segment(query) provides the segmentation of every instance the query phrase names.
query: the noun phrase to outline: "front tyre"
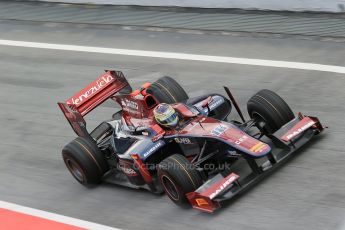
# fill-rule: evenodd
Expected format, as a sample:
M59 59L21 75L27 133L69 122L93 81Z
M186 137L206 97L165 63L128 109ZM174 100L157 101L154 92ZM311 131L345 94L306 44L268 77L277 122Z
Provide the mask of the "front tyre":
M175 154L165 159L159 164L158 173L159 180L162 185L165 192L172 201L179 206L186 207L189 203L186 197L187 193L194 191L200 187L203 182L199 174L194 165L189 162L183 155Z
M295 118L294 114L288 105L280 96L273 92L267 89L263 89L253 96L250 99L247 104L248 113L251 118L256 120L258 124L262 123L264 127L259 127L267 134L271 134L275 132L279 129L284 125Z
M101 179L105 172L107 172L109 168L108 164L104 156L95 143L91 140L82 137L78 137L65 146L62 151L62 156L66 166L72 175L78 182L87 187L92 187L100 183Z

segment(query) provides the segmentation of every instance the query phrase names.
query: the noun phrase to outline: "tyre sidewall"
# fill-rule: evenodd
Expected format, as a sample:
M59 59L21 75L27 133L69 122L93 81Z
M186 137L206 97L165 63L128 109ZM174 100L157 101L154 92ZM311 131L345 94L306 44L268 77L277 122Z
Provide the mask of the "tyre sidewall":
M269 134L272 134L294 118L294 114L286 102L277 94L272 91L264 89L260 91L252 97L250 99L247 104L248 112L250 117L256 119L256 120L265 122L264 131Z
M185 191L183 191L181 187L174 177L166 171L162 170L161 169L158 173L158 176L161 183L165 191L167 196L175 203L180 206L186 206L188 202L188 201L185 194L186 194ZM163 183L163 177L167 177L174 185L177 191L178 195L178 199L176 199L172 196L170 192L167 192L167 189Z
M159 179L169 198L176 204L183 207L190 207L189 203L186 196L187 193L195 191L203 183L201 177L191 163L183 156L178 154L175 154L162 161L159 165L158 171L158 175ZM176 199L168 192L166 187L163 182L163 177L167 177L174 185L179 195L179 199Z
M62 156L65 164L68 169L72 174L75 179L80 183L88 187L92 187L101 182L101 178L106 171L108 171L109 167L103 155L96 145L89 140L79 137L65 146L65 147L62 151ZM76 164L78 168L82 170L82 175L83 173L84 180L80 180L73 174L69 165L68 164L68 160Z

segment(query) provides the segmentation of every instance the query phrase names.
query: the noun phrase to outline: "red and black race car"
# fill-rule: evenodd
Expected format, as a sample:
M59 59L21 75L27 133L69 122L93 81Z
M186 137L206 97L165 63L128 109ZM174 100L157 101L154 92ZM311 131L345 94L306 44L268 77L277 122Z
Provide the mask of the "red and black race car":
M85 88L67 100L58 104L78 137L63 148L62 155L66 166L77 181L86 186L94 186L103 180L135 188L144 188L156 193L166 193L173 202L182 206L190 205L196 209L207 212L212 212L220 207L220 203L233 197L264 177L291 156L298 149L324 129L318 118L299 113L296 117L284 100L271 90L262 90L250 98L247 104L250 120L245 120L243 115L229 89L224 87L227 97L216 93L190 98L182 87L171 77L163 77L152 83L146 83L139 89L133 91L121 71L107 71ZM86 123L83 117L107 99L112 99L120 105L122 109L114 114L111 119L103 122L90 133L86 130ZM160 126L153 117L153 109L160 103L168 103L177 111L180 122L175 128L171 129ZM228 120L232 107L237 110L241 121Z

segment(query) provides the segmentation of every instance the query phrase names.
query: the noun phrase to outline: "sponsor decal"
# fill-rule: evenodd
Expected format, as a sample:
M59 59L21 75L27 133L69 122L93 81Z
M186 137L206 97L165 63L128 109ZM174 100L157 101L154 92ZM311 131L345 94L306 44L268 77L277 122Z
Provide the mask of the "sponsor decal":
M215 191L209 195L209 198L212 199L216 197L217 196L231 184L236 180L238 179L238 175L235 174L231 174Z
M121 100L121 103L123 111L125 111L132 114L141 115L141 112L139 110L139 106L137 102L130 100L126 98L125 98Z
M121 101L122 106L126 107L132 110L138 110L139 107L137 102L129 100L126 98L122 100Z
M201 198L197 198L196 200L195 198L195 202L196 202L198 206L207 205L208 205L208 203L205 199Z
M211 131L211 134L215 136L219 136L223 134L225 131L229 129L229 127L221 124L221 125L218 126Z
M257 153L259 153L263 151L266 147L266 144L261 142L260 142L256 144L252 147L251 147L250 151Z
M164 138L162 137L166 134L165 133L161 133L159 134L158 134L151 138L152 141L155 142L161 139L162 138Z
M176 143L183 144L192 144L191 140L188 138L176 138L174 139Z
M238 157L242 155L238 153L236 153L238 152L234 150L232 151L228 151L228 154L231 156Z
M313 121L309 121L309 122L296 130L295 130L291 133L287 135L286 136L286 140L289 140L300 134L304 131L308 129L310 127L316 123Z
M147 151L142 154L143 158L146 158L147 157L156 151L163 146L164 146L164 142L162 141L160 141L158 142L147 150Z
M244 135L243 136L239 138L239 139L235 141L235 144L239 145L245 141L247 138L248 140L248 136Z
M142 113L138 111L132 110L126 107L123 107L123 111L125 111L134 115L134 114L139 115L143 114Z
M72 97L65 103L70 104L78 105L83 103L83 101L90 97L91 97L95 94L101 89L108 85L114 78L110 75L105 75L107 76L103 76L91 84L88 89L83 90L77 97Z
M128 166L123 165L119 165L119 167L126 175L131 176L135 176L139 175L134 171L136 170L134 170Z

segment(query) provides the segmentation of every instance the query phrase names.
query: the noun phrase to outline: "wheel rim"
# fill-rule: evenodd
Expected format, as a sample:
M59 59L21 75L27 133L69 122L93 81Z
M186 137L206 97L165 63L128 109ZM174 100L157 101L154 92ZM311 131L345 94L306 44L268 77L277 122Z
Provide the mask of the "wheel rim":
M85 179L85 176L83 170L81 168L78 163L73 160L69 158L66 158L65 161L67 167L75 179L77 179L80 183L84 183Z
M166 191L170 198L176 201L180 200L179 199L179 193L177 188L174 182L168 177L164 175L161 178L162 183Z
M265 131L269 133L273 133L272 132L273 129L269 126L267 121L266 120L261 114L257 112L253 112L252 114L252 118L253 118L259 121L264 122L265 125L263 126L264 130Z

